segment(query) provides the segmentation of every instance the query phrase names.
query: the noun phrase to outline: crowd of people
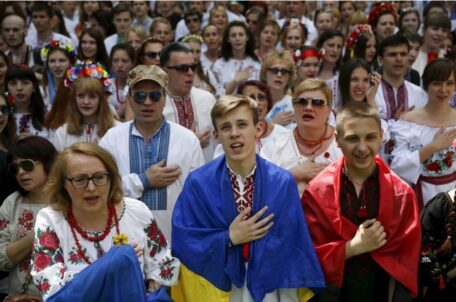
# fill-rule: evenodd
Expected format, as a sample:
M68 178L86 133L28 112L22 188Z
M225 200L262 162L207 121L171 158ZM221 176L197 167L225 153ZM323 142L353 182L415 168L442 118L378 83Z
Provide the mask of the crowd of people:
M450 1L153 1L58 1L0 2L0 301L172 301L276 302L319 301L454 301L456 289L456 2Z

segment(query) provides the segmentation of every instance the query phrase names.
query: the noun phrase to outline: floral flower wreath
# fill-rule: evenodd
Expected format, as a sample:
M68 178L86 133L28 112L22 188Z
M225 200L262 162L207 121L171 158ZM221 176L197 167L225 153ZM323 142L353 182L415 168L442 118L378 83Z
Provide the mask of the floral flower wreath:
M195 40L201 43L202 44L204 43L203 39L200 35L190 34L183 37L182 42L186 43L191 41L195 41Z
M368 24L359 24L358 26L357 24L350 34L346 42L346 49L350 49L355 46L358 41L361 34L365 33L369 33L373 34L372 27Z
M388 3L382 3L379 5L374 7L370 12L368 18L368 24L369 24L373 27L375 26L377 22L380 15L381 14L385 12L391 13L394 17L396 23L398 19L396 7L392 4Z
M101 81L104 90L106 94L111 94L111 86L112 82L109 74L103 67L100 63L94 63L89 60L80 61L82 60L77 60L74 66L66 71L66 75L64 81L65 87L71 87L74 81L80 78L88 77L98 79Z
M59 40L50 40L50 41L44 44L40 51L40 55L43 62L47 61L48 55L49 57L49 52L55 49L59 49L64 51L69 56L71 64L74 64L76 60L77 56L77 52L73 45L63 40L57 41Z
M282 28L282 31L289 26L294 27L301 27L302 30L306 38L307 36L308 38L308 30L306 26L300 22L300 20L296 18L292 18L291 20L285 22Z
M316 57L320 63L323 57L323 53L321 51L313 49L308 49L302 50L298 48L292 52L292 56L295 62L297 67L299 67L306 58L311 57Z

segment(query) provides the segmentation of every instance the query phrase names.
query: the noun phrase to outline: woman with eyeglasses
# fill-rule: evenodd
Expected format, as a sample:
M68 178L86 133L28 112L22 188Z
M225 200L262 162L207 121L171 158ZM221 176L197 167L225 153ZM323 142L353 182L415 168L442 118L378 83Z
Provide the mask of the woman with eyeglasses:
M240 84L238 91L238 93L249 97L253 99L257 102L259 110L258 117L259 124L261 128L261 132L256 142L256 152L259 153L264 145L271 141L276 137L288 132L289 130L282 126L265 120L267 112L269 112L272 107L272 99L269 88L264 82L256 80L250 80ZM218 144L214 152L214 159L224 153L222 145Z
M66 123L59 127L55 132L52 142L58 151L62 151L67 147L78 142L89 142L98 143L99 139L112 127L118 123L114 118L108 102L107 98L110 93L111 80L106 70L103 69L100 64L96 65L88 61L84 62L78 61L73 68L70 69L65 79L65 85L70 88L69 99L67 105L67 114Z
M110 66L110 61L104 43L104 38L101 32L97 28L90 27L82 31L79 37L79 45L77 51L78 59L83 60L89 60L93 62L98 62L102 64L104 68L109 70Z
M149 37L144 39L138 51L138 58L139 64L148 65L160 65L160 56L163 49L164 45L163 41L153 37Z
M217 80L216 95L221 96L235 93L239 83L247 80L258 79L260 64L254 52L255 44L255 40L253 35L245 23L241 21L232 21L227 27L223 35L221 50L221 57L212 65L212 70Z
M30 264L34 238L33 228L38 211L48 206L50 201L49 197L44 190L52 164L57 153L53 145L44 138L36 136L30 136L20 140L9 148L7 159L9 173L14 176L19 186L18 191L12 194L5 200L0 208L0 270L9 271L8 292L10 298L20 295L34 296L35 299L29 301L42 301L37 288L30 279Z
M266 144L261 151L260 155L281 167L290 171L295 179L301 196L305 188L306 184L310 181L330 163L338 159L342 154L341 150L337 147L334 134L335 129L327 123L331 115L332 102L332 91L323 80L316 79L307 79L296 87L293 96L293 101L294 115L297 126L295 129L275 138Z
M134 199L124 197L121 178L115 161L110 153L94 143L77 143L67 148L58 156L50 174L46 189L51 205L38 213L35 226L35 237L31 275L45 301L52 295L57 301L73 301L82 299L88 301L146 301L146 292L160 290L160 294L165 294L164 286L171 286L176 282L179 274L179 260L172 256L170 248L153 215L145 203Z
M261 66L260 77L262 81L266 83L270 91L272 99L272 107L266 116L266 120L276 124L278 124L291 129L295 127L293 109L291 98L288 94L292 84L293 84L296 77L294 61L289 51L278 49L267 54Z
M38 135L47 138L49 134L47 129L44 126L44 120L46 111L46 107L43 100L35 74L31 68L22 64L15 64L8 67L5 79L5 84L8 94L8 100L13 103L13 111L16 122L16 129L18 137L22 138L31 135Z
M112 94L109 98L109 104L114 107L117 117L120 121L124 121L126 118L126 107L128 87L127 86L127 78L128 72L136 66L136 53L134 49L130 44L125 43L121 43L114 46L111 51L111 60L112 72L115 76L112 80L113 84Z

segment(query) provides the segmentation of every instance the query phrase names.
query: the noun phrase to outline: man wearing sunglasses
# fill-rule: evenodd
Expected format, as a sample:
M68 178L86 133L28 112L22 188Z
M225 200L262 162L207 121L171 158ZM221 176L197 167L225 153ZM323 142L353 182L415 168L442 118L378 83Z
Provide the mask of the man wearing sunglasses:
M189 30L190 34L201 35L202 14L199 12L195 10L188 10L184 15L185 24Z
M212 160L216 144L212 134L213 127L210 118L210 112L216 101L214 96L210 93L206 91L192 86L197 65L190 47L183 43L174 42L168 45L163 50L160 59L160 64L168 74L169 78L167 89L166 106L165 104L164 114L167 120L175 122L195 132L201 144L206 162Z
M130 88L128 99L135 119L110 129L100 141L99 145L109 151L116 159L122 179L124 191L126 196L142 200L153 211L158 223L166 238L171 238L171 215L176 200L187 176L190 172L203 164L204 160L199 141L191 131L175 123L167 121L163 114L163 110L165 106L165 90L168 80L167 74L158 66L139 65L128 73L127 83Z

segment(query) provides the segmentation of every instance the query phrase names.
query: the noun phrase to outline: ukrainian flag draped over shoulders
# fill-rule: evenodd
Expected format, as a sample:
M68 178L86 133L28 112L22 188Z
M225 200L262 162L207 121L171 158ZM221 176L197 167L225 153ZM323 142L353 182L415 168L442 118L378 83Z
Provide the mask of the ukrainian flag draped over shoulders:
M174 256L181 260L181 271L179 283L172 291L175 302L212 301L229 301L229 294L232 284L241 288L246 280L249 291L255 302L260 302L266 294L281 288L321 288L325 286L324 279L307 227L296 184L290 173L257 156L254 189L253 214L257 212L267 204L268 210L263 218L274 212L274 225L262 239L251 242L249 259L247 272L242 257L242 245L228 249L228 227L237 215L237 211L231 187L229 174L224 155L191 173L188 177L174 208L172 220L172 248ZM307 290L299 289L303 301L313 294Z

